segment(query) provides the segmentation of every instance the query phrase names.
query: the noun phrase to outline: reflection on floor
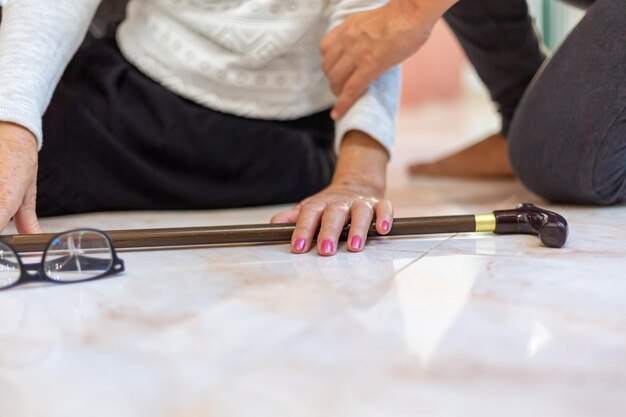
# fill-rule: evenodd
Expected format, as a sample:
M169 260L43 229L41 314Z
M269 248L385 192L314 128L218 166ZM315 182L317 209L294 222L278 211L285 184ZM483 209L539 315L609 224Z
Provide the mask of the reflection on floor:
M451 107L428 107L405 112L400 122L399 151L390 169L390 192L398 216L465 214L512 207L525 200L563 213L571 224L570 239L564 249L547 249L533 236L495 236L491 234L437 235L369 241L366 253L348 254L342 246L337 257L292 256L286 244L122 253L128 272L123 276L82 285L22 288L0 294L0 416L409 416L622 416L626 401L626 207L601 208L554 206L541 201L515 181L479 181L408 179L403 168L413 160L430 159L490 132L498 126L492 113L481 104L460 103ZM277 207L210 212L97 214L44 220L49 231L88 225L108 229L266 222Z

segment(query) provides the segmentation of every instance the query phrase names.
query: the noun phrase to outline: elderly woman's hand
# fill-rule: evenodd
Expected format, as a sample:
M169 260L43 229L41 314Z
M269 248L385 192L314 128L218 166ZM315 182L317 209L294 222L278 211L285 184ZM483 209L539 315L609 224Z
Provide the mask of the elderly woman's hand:
M327 256L336 254L340 235L344 226L350 222L348 238L348 251L358 252L363 249L372 220L376 217L376 229L381 234L389 233L393 220L393 210L390 202L382 199L385 191L385 178L388 155L384 148L367 135L359 131L352 131L347 134L342 143L337 164L337 168L331 184L319 193L304 200L292 209L274 216L271 223L297 223L292 237L291 248L293 253L304 253L310 250L316 230L321 228L317 239L317 252L321 255Z
M37 143L32 133L23 127L7 122L0 122L0 232L4 229L8 222L13 218L17 231L24 234L41 232L35 209L37 169L38 162Z
M369 85L390 68L400 63L420 49L430 36L433 26L446 9L459 0L393 0L380 8L351 15L340 25L324 36L319 44L323 57L322 67L330 82L333 92L338 98L331 115L336 120L341 118L367 89Z

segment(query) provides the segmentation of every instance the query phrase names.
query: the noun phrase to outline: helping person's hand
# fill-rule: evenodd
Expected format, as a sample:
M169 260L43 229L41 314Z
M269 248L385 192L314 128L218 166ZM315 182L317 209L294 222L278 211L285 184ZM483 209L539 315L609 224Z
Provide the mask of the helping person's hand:
M292 237L291 246L292 253L304 253L310 251L315 233L319 226L320 231L317 237L317 252L321 255L327 256L336 254L340 235L344 226L351 223L347 240L349 251L358 252L363 249L372 220L376 217L376 228L379 234L387 234L391 228L393 220L393 210L390 202L384 199L386 167L388 160L388 155L384 148L369 136L359 131L350 131L345 137L341 146L335 174L330 185L320 192L302 201L292 209L281 213L272 218L271 223L297 223Z
M0 231L4 229L12 217L18 233L28 234L41 232L35 209L36 201L36 187L38 160L37 141L30 131L20 126L5 122L0 122Z
M437 18L430 10L426 11L414 5L412 1L392 1L379 8L351 15L340 25L325 35L319 45L323 56L322 67L330 82L332 90L337 98L335 106L331 113L332 118L337 120L344 116L351 107L366 91L369 85L390 68L400 63L417 51L428 39Z

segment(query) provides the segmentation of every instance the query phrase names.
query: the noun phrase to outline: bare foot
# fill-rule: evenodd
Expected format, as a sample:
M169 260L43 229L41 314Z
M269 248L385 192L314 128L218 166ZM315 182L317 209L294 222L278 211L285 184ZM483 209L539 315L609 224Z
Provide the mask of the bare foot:
M513 173L508 158L506 138L499 134L495 134L469 147L434 162L430 163L426 163L414 164L409 167L409 174L415 176L447 176L480 177L512 177Z

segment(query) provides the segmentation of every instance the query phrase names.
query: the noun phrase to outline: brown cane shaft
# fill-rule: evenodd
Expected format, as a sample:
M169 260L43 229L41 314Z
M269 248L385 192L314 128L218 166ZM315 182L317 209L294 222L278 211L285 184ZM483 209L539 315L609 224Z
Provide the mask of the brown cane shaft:
M258 224L254 225L242 225L180 228L114 230L107 232L117 249L134 248L146 248L209 245L253 243L282 242L289 242L296 225L292 224ZM475 215L423 217L415 218L399 218L394 220L393 226L388 236L467 232L474 232L476 228ZM6 242L19 252L35 252L44 251L54 234L47 233L31 235L9 235L1 237L2 241ZM380 236L376 230L373 222L367 236L374 237ZM342 240L347 237L349 226L345 226L342 235Z

